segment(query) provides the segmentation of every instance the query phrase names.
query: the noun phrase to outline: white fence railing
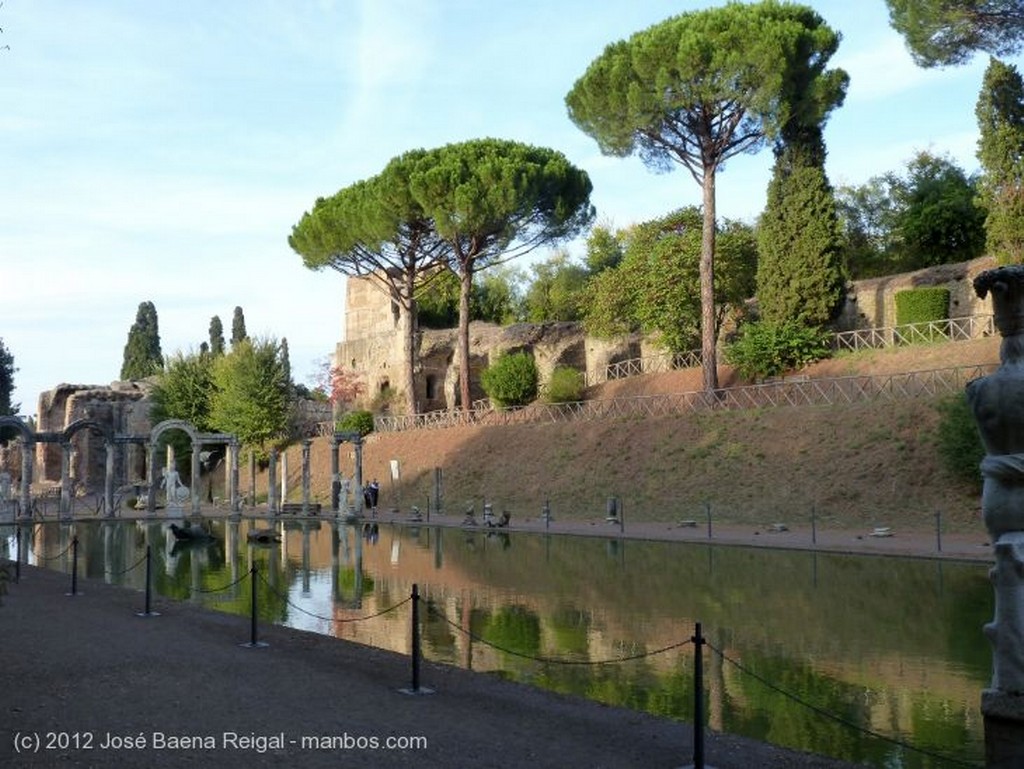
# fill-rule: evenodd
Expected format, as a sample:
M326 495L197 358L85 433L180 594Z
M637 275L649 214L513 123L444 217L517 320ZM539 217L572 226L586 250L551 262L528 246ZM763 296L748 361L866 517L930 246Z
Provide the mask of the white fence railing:
M888 328L873 328L839 332L834 336L834 347L838 350L854 350L887 347L941 341L963 341L993 335L995 332L992 314L973 316L917 323Z
M852 351L942 341L963 341L993 335L995 331L992 315L978 315L965 317L924 322L892 327L861 329L836 333L833 338L832 347L839 351ZM585 385L591 386L618 379L652 373L662 373L684 368L701 367L702 357L700 349L676 353L665 353L623 360L607 364L600 370L587 374Z
M998 364L989 364L896 374L819 379L790 380L724 389L710 393L705 391L586 401L562 404L535 403L525 407L451 412L442 411L412 416L383 416L375 418L375 430L379 432L444 428L465 425L497 425L528 424L622 418L668 416L717 410L730 410L857 403L875 401L889 402L902 399L940 395L961 392L968 381L994 371Z

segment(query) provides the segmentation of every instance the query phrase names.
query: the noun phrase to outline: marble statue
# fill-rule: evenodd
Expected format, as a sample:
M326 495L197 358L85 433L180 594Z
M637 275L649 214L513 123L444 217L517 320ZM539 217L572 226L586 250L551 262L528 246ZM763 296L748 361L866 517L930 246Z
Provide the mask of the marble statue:
M973 286L981 299L991 294L996 328L1002 337L1000 352L1001 365L994 373L969 382L966 392L986 453L980 467L982 475L982 516L994 547L995 563L989 574L995 591L994 619L983 629L992 645L993 669L991 684L982 694L982 711L985 717L988 766L1022 766L1024 761L1024 264L987 270L976 277Z

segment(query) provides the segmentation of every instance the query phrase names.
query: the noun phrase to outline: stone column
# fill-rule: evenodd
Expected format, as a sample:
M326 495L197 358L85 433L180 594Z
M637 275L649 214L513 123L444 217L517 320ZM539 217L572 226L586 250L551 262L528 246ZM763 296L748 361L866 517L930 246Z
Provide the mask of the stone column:
M272 447L269 452L268 475L268 513L276 515L279 511L277 492L277 471L278 449Z
M996 326L1003 338L1000 349L1001 367L991 375L974 380L967 385L967 398L974 414L986 453L980 467L983 479L982 508L984 522L994 545L995 565L989 572L995 593L994 620L983 629L992 645L993 671L990 687L983 691L981 706L985 726L986 766L990 769L1007 769L1024 766L1024 266L1018 265L986 271L975 278L974 288L981 299L991 292Z
M61 453L61 483L60 506L60 514L62 518L67 518L71 517L71 489L72 481L70 472L71 466L71 453L72 447L69 441L63 440L60 443Z
M198 517L201 513L200 509L201 499L201 444L197 443L192 446L190 470L191 512L193 516Z
M357 517L362 517L364 501L363 496L362 453L362 438L357 436L353 441L355 461L353 473L354 483L355 513Z
M239 457L240 447L237 439L232 439L228 447L229 487L230 511L234 514L240 513L239 480Z
M147 502L146 508L149 515L154 515L156 508L156 499L158 483L157 476L157 446L155 442L151 442L148 451L148 464L147 473L148 479Z
M341 482L339 458L339 440L335 436L331 442L331 477L332 481L331 488L331 510L336 517L340 511L340 500Z
M35 441L24 440L22 447L22 462L20 488L20 515L25 518L31 518L32 513L31 506L31 496L30 491L32 478L33 462L33 457L35 450Z
M303 439L301 453L302 469L302 511L303 515L308 515L309 511L310 497L310 455L311 439Z
M115 445L112 441L108 441L105 445L105 467L104 490L104 503L105 513L107 517L113 517L115 512L113 504L114 496L114 475Z
M288 458L287 449L281 452L281 466L280 489L280 500L282 505L288 501Z

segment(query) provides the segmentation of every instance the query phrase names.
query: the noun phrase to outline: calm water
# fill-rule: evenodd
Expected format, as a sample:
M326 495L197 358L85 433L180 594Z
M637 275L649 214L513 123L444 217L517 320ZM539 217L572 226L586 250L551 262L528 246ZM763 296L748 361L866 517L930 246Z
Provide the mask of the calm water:
M693 719L693 646L685 643L699 620L713 650L704 648L709 727L817 753L885 767L935 767L983 763L983 727L978 704L991 672L990 649L980 629L994 614L986 564L777 551L687 543L658 543L508 532L503 534L382 524L376 531L325 522L287 522L278 545L251 544L246 532L264 523L213 521L214 543L182 547L163 522L41 524L23 531L23 560L70 572L69 542L79 537L79 575L143 589L145 546L152 546L154 590L162 595L248 615L251 609L250 567L258 565L258 612L262 619L407 653L410 647L410 604L400 605L419 584L425 657L682 720ZM10 526L0 529L0 544L13 558L15 538ZM962 763L954 764L898 746L885 737ZM583 665L634 656L639 660ZM824 717L806 705L834 714L837 720Z

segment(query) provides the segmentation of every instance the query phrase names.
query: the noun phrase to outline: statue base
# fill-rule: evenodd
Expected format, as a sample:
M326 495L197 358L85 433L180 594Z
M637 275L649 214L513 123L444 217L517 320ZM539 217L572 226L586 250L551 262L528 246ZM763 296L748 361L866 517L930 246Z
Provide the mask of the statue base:
M171 503L166 506L166 517L171 518L184 518L184 508L182 505L175 503Z
M1024 694L1011 694L993 689L987 689L982 692L981 708L984 719L986 769L1013 769L1024 766Z

